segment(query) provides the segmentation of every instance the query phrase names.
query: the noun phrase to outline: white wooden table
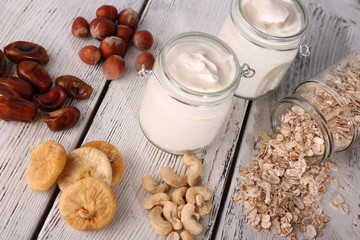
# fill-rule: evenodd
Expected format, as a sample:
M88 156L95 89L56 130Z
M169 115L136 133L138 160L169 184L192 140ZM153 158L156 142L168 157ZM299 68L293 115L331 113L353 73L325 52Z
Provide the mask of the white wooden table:
M151 51L156 55L167 40L176 34L188 31L202 31L216 35L230 8L230 0L184 0L180 1L158 0L117 1L113 0L98 1L94 0L80 1L61 0L57 1L35 0L0 0L0 49L13 41L24 40L38 43L46 48L50 56L50 62L45 66L53 79L61 75L70 74L81 78L95 89L89 100L68 99L65 105L73 105L81 110L80 122L71 129L54 133L49 130L42 120L43 113L39 113L32 124L0 121L0 239L166 239L153 231L148 220L149 212L142 209L142 202L148 195L140 185L141 177L150 173L160 181L159 171L162 166L169 166L182 175L186 170L177 156L170 155L157 149L144 137L137 120L139 107L147 81L136 79L134 64L138 50L130 46L125 59L127 66L121 78L108 82L103 75L101 65L89 66L81 62L77 55L80 48L86 45L100 43L92 38L78 39L71 35L71 26L75 17L82 16L89 21L94 18L96 9L103 4L111 4L120 9L130 7L141 13L139 30L144 29L151 31L155 41ZM253 102L236 99L230 116L222 128L219 136L210 147L198 155L204 162L205 169L202 184L213 190L213 209L210 214L202 219L204 230L196 239L284 239L263 231L257 234L248 227L240 206L232 200L240 184L236 169L247 164L254 150L254 139L258 130L270 130L269 117L272 106L277 99L290 94L299 83L340 59L352 50L360 49L360 0L304 0L310 19L308 42L312 45L310 58L297 58L278 91L266 100ZM80 232L69 227L61 218L58 208L59 189L54 185L50 190L40 193L31 191L25 184L25 172L31 150L44 140L53 140L62 144L68 152L88 141L103 140L112 143L122 152L126 169L122 181L113 189L117 200L117 210L114 218L108 226L101 230L93 232ZM337 162L341 169L336 175L342 187L328 192L324 197L325 204L337 192L341 192L350 207L350 214L346 216L326 206L325 211L332 219L324 230L324 239L358 239L360 231L360 146L358 141L347 151L335 154L332 159ZM7 61L7 75L16 75L15 65Z

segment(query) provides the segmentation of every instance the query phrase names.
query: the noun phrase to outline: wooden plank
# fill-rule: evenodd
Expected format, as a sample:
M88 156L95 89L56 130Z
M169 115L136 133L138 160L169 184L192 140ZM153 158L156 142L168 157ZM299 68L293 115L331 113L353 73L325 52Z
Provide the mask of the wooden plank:
M240 144L240 150L224 209L215 239L285 239L265 231L255 232L248 225L242 207L232 200L240 186L237 169L246 166L250 161L252 155L255 151L254 146L257 131L270 131L270 113L273 105L280 98L291 94L297 85L308 78L317 74L352 51L360 48L360 34L359 30L360 14L359 4L354 1L347 2L343 1L321 1L317 3L307 0L305 2L309 13L310 23L307 39L312 45L310 58L297 58L285 78L281 86L274 95L263 101L256 101L252 103L251 110L246 125L246 130ZM359 239L354 233L353 228L360 234L360 201L358 184L360 180L360 166L358 160L360 156L358 140L352 147L341 153L335 153L331 159L339 165L340 171L334 174L341 186L335 190L331 186L323 197L325 205L324 212L329 215L331 220L323 231L324 235L321 239ZM329 202L336 193L341 193L350 207L350 215L343 215L340 210L334 210L329 206ZM355 185L357 189L352 188L349 184Z
M139 51L131 47L126 58L127 67L121 79L112 82L88 133L84 141L101 140L109 141L120 149L123 155L126 168L123 179L118 186L114 187L114 191L117 201L117 209L114 219L105 229L94 232L81 232L73 230L62 220L58 210L58 199L56 200L40 234L38 238L43 239L62 237L68 239L82 238L101 239L125 239L164 239L164 237L156 234L150 225L148 217L149 211L142 210L142 202L149 195L142 188L140 184L142 176L151 174L160 181L159 170L164 166L170 166L179 174L184 174L186 169L181 162L179 157L167 154L155 148L144 136L138 124L138 112L146 84L146 80L140 80L135 77L134 62ZM230 1L171 1L163 0L161 1L149 1L139 28L148 30L154 34L155 42L151 50L156 55L168 39L178 33L189 31L199 30L214 34L219 30L230 6ZM212 233L228 173L232 160L247 103L241 100L236 100L232 112L217 139L208 149L198 156L204 160L205 169L202 184L213 190L214 194L212 200L214 208L210 215L201 219L205 229L196 239L209 239Z
M80 109L81 115L79 123L69 130L56 133L51 132L42 121L43 112L39 112L34 122L30 124L0 121L0 128L2 132L0 139L0 210L1 214L0 225L0 233L1 239L29 239L32 235L42 217L47 206L54 192L55 187L41 193L33 192L25 184L25 171L31 150L39 143L46 140L55 140L62 144L68 152L77 145L106 81L102 73L100 65L94 66L89 66L81 62L77 54L81 47L90 44L98 45L100 43L90 37L83 39L77 39L71 35L71 26L73 21L79 14L89 20L95 17L96 8L101 4L97 1L67 1L63 0L59 1L1 0L0 14L2 18L0 22L0 47L2 48L13 41L24 40L40 44L46 48L50 56L50 62L45 66L52 78L67 74L75 75L91 85L95 89L90 99L81 101L68 99L65 105L73 105ZM143 1L122 1L122 3L113 0L105 2L116 5L120 9L130 6L140 11ZM16 66L7 60L7 75L15 75Z

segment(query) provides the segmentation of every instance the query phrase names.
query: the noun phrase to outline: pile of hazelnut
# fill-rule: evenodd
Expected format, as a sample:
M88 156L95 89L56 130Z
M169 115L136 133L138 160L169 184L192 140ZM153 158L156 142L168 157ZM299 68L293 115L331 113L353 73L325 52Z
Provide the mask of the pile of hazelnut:
M145 52L153 46L153 37L151 33L145 30L135 32L139 23L139 17L136 11L130 8L122 10L119 14L116 8L110 5L103 5L96 10L96 18L92 20L89 24L85 18L79 16L75 19L72 26L72 32L75 37L83 38L88 36L90 32L91 36L100 41L100 46L98 47L90 45L83 47L79 52L80 59L85 63L91 65L98 63L102 56L105 60L103 67L103 72L108 80L112 80L118 78L123 72L125 68L125 63L123 58L126 52L128 46L131 40L135 47L141 51L145 51L137 57L135 65L136 70L139 71L144 64L145 69L152 69L155 59L153 55L149 52Z

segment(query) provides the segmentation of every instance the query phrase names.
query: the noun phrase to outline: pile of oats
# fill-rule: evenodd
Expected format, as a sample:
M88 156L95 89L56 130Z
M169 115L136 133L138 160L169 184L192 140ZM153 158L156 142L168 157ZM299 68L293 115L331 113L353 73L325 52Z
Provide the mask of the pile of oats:
M239 169L241 184L240 190L234 199L243 205L249 226L255 230L267 229L276 234L287 236L291 239L296 239L294 234L291 234L295 225L301 232L305 232L310 237L321 236L325 223L329 221L329 217L322 212L321 194L325 193L326 188L330 183L331 178L329 172L337 166L330 161L318 166L311 166L307 165L306 159L323 154L324 150L324 142L321 133L313 119L302 109L294 106L289 112L282 117L282 123L273 139L265 133L260 133L257 142L258 151L253 156L251 162L247 167Z

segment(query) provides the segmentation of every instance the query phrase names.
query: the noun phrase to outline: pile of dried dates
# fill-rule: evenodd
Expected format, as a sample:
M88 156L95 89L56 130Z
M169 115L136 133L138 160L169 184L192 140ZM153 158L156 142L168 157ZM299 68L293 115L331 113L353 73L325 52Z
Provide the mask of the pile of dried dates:
M56 79L54 88L51 77L42 65L49 61L49 57L46 50L41 46L34 43L22 41L17 41L8 45L4 48L4 52L0 50L0 119L7 121L11 121L32 122L36 115L39 109L47 111L43 119L51 131L55 131L67 129L71 127L77 123L80 117L80 111L74 106L62 107L65 100L68 96L79 99L88 99L93 91L92 87L75 76L67 75L61 76ZM5 56L11 61L17 64L17 71L18 77L6 76L2 76L5 74L6 62Z

